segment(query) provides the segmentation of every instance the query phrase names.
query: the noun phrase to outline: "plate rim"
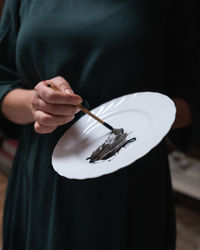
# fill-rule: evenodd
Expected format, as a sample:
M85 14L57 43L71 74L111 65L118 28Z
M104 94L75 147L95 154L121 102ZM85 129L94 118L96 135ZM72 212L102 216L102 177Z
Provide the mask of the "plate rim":
M160 142L166 135L169 131L175 119L176 109L174 102L169 97L164 94L157 92L149 91L146 91L142 92L138 92L132 93L115 98L100 105L91 110L94 114L104 106L105 106L112 102L116 102L120 99L124 98L126 101L130 101L134 99L135 102L135 97L137 96L141 97L145 95L149 96L150 95L156 95L161 97L165 99L171 106L171 110L173 114L170 116L173 116L169 122L171 125L168 126L168 129L166 129L165 133L154 145L150 145L149 150L146 150L144 154L140 154L139 157L138 157L127 164L117 168L113 171L109 172L104 172L101 174L96 175L92 174L91 175L91 176L84 177L79 174L79 176L73 176L73 173L70 177L70 175L66 176L66 172L64 175L61 170L60 172L54 165L55 163L55 159L56 151L59 147L61 140L64 140L65 136L69 133L70 133L70 130L74 128L77 124L79 121L79 123L88 117L86 114L84 115L73 124L63 135L58 141L54 149L52 156L52 165L55 171L60 175L67 178L72 179L80 179L78 180L86 179L95 178L114 172L131 164L145 155L149 152L156 146L160 143ZM78 164L81 164L81 161L77 161ZM131 95L131 100L127 100ZM101 114L98 114L100 118L101 118ZM88 120L92 120L92 118Z

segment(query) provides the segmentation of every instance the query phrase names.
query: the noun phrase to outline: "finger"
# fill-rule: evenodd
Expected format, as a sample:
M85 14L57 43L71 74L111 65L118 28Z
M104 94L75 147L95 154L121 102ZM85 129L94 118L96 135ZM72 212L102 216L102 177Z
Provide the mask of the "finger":
M34 128L35 132L39 133L40 134L44 134L53 132L57 127L58 126L44 126L40 124L37 122L34 123Z
M36 111L34 115L35 121L36 121L42 125L45 126L56 126L63 125L73 120L74 119L74 115L70 116L57 116L45 113L46 112L40 111Z
M63 116L73 116L78 112L81 110L77 108L78 107L74 105L60 104L51 104L47 103L41 99L36 99L32 101L32 105L34 110L39 110L52 115Z
M66 79L61 76L56 76L58 77L53 78L46 82L52 83L53 83L53 84L57 89L66 94L67 94L68 97L73 96L71 97L76 96L78 96L74 94L74 92L69 83Z
M52 82L56 88L62 92L67 94L72 95L74 94L74 92L71 87L68 81L61 76L58 76L54 78L48 80L47 82L51 82L50 83Z
M71 94L70 95L65 93L58 90L58 91L51 88L46 87L43 83L44 82L40 82L35 88L40 98L44 100L46 102L52 104L65 104L74 105L78 105L82 102L82 98L79 95ZM51 84L54 84L53 80Z

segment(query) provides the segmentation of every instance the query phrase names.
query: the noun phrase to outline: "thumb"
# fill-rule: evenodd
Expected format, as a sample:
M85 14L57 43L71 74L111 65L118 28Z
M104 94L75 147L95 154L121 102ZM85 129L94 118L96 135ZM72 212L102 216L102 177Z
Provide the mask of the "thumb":
M68 94L69 95L74 95L74 92L71 87L68 81L62 77L61 76L57 76L57 77L51 79L48 81L54 85L52 86L54 86L59 90L64 93Z

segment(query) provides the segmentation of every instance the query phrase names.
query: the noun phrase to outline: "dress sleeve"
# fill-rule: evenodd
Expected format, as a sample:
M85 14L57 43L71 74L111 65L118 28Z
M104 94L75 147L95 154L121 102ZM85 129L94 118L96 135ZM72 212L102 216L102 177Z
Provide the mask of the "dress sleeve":
M18 11L19 7L18 1L14 0L6 0L0 22L0 105L1 107L2 101L6 94L12 90L17 88L21 88L19 79L16 68L16 62L15 64L16 59L15 57L17 36L20 24ZM10 138L17 139L19 135L21 125L18 125L6 119L3 115L0 108L0 134L6 137Z
M177 1L177 5L173 7L174 13L170 16L170 20L168 23L168 61L167 84L167 91L169 96L182 98L186 100L190 108L192 116L192 124L190 127L175 129L169 133L169 137L181 150L186 151L192 146L200 146L200 53L198 37L199 35L199 18L198 9L194 0L190 1Z

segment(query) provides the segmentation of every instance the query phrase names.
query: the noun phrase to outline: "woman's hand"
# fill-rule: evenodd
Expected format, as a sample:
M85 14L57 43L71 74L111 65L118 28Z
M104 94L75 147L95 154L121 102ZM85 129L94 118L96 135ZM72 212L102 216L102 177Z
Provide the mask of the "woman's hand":
M59 76L46 81L56 87L58 91L48 87L42 82L40 82L35 86L31 102L31 108L34 121L34 128L36 132L42 134L49 133L55 130L59 126L67 123L73 120L75 115L79 110L77 105L81 104L82 100L80 96L75 94L74 93L69 84L63 77Z
M180 98L172 98L175 104L176 108L176 118L172 127L172 129L176 128L180 128L190 126L192 123L192 118L191 111L188 104L187 103L184 99Z

